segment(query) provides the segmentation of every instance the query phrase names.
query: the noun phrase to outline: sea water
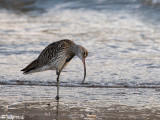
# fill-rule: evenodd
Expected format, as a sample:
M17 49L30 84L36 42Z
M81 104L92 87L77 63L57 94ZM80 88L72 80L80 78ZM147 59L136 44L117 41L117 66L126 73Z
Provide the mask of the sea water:
M60 80L60 86L83 87L83 86L96 87L132 87L136 88L147 87L151 88L156 87L160 87L160 10L160 0L60 0L62 1L54 0L24 0L20 1L10 0L1 0L0 3L0 84L11 85L38 85L52 86L56 85L56 71L47 71L24 76L20 70L27 66L32 61L37 58L41 51L48 45L53 42L63 39L68 39L72 40L77 44L81 45L89 51L89 55L86 59L87 76L86 79L85 84L81 84L83 77L83 64L76 56L61 73Z

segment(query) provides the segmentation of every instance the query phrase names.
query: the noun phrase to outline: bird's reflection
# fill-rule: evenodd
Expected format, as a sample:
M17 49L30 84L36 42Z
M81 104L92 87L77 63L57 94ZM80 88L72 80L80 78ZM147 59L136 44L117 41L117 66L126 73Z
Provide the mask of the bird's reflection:
M53 119L56 120L60 120L60 118L61 118L59 114L60 113L59 104L61 104L57 101L55 102L53 102L53 107L52 109L51 102L50 104L49 102L47 105L48 106L47 109L43 110L42 110L35 108L37 105L41 105L39 104L34 103L32 104L33 103L30 104L25 102L24 105L24 114L23 116L25 120L30 120L32 118L36 119L34 120L39 120L39 117L41 117L42 112L46 118L54 116L53 117ZM32 106L32 109L29 108ZM57 108L55 109L53 109L53 108ZM45 104L40 104L43 105Z
M57 101L57 105L56 112L56 120L59 120L59 101Z

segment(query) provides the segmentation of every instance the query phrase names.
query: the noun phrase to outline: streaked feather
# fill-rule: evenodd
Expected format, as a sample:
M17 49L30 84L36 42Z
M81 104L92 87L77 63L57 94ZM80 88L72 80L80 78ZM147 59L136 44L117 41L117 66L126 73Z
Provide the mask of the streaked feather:
M51 69L57 69L55 68L62 69L62 67L68 59L69 58L73 58L75 54L71 52L70 48L76 44L72 41L65 39L66 40L62 40L60 41L54 42L46 47L40 54L37 59L30 63L28 66L21 70L22 72L23 70L25 75L26 74L34 72L38 72ZM72 59L68 60L70 61Z

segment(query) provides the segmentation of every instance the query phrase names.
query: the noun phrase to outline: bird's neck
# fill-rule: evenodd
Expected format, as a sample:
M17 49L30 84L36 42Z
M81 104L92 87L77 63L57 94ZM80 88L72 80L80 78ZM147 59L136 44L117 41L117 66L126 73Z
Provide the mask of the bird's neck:
M78 53L80 46L75 44L74 43L71 47L70 45L70 52L75 55L78 55Z

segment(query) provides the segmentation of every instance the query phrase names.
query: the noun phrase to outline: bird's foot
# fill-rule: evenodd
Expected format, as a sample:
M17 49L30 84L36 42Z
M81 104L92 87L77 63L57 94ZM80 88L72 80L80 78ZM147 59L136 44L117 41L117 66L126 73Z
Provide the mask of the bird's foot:
M85 84L83 81L81 84Z
M81 84L85 84L85 83L84 79L81 83Z
M80 83L83 84L84 84L84 80Z
M59 100L59 96L56 96L55 98L58 102Z
M85 85L89 85L90 84L86 82L83 82L79 84Z

